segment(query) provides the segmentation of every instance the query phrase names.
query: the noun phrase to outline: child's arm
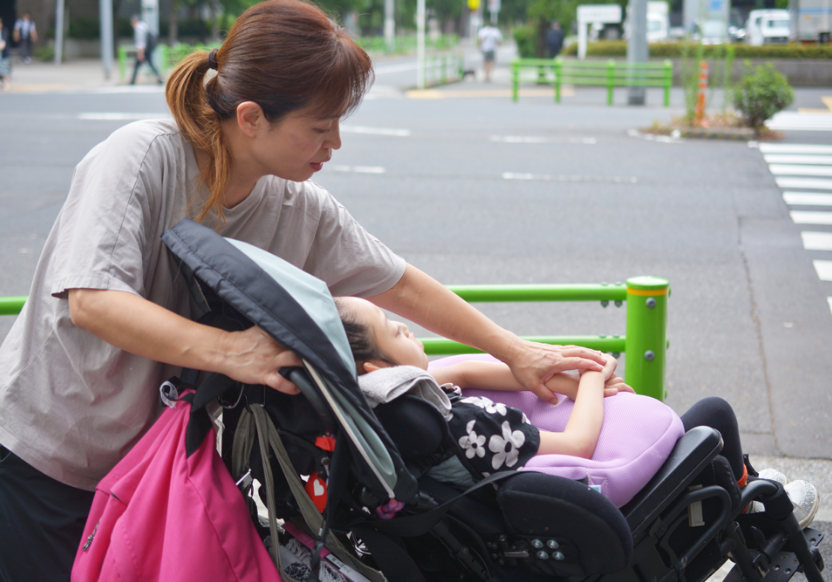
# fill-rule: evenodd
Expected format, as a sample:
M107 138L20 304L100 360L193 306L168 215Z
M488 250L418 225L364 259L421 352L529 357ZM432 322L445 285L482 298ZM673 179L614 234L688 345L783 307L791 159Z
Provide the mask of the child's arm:
M439 384L451 383L462 388L475 388L487 390L497 390L516 391L527 390L516 379L507 365L499 362L487 362L472 360L462 362L431 371L430 372ZM579 378L573 374L560 373L553 376L545 385L550 392L551 398L547 402L557 403L557 394L562 394L574 400L578 392ZM612 396L621 391L633 391L621 379L614 375L609 378L609 386L605 386L604 396Z
M610 357L602 372L585 372L581 377L575 404L565 428L563 432L557 433L540 430L540 444L537 454L561 454L575 456L588 459L592 457L598 440L603 421L603 398L605 382L611 378L615 369L615 360Z

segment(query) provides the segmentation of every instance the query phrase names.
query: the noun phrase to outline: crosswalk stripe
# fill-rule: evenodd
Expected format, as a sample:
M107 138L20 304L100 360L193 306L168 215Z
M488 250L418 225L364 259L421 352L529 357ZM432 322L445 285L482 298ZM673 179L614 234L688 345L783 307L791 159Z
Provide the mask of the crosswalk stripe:
M832 281L832 261L824 260L814 260L813 263L817 273L819 277L822 281Z
M792 112L787 111L778 113L770 120L766 124L770 129L777 130L818 131L832 131L832 115L826 114L812 114Z
M797 224L809 224L832 225L832 212L808 211L791 211L790 214L793 220Z
M832 165L832 155L804 155L782 154L771 154L767 155L764 155L764 160L770 164L807 164L828 165Z
M788 178L779 177L781 178L775 178L776 184L782 188L802 188L815 189L832 190L832 179L799 178L786 177Z
M832 297L829 297L827 298L830 309L830 312L832 312Z
M772 174L777 175L808 176L832 176L832 166L795 165L791 164L770 164L769 168Z
M832 233L828 232L819 232L805 231L800 233L803 240L804 249L809 250L832 251Z
M832 146L828 145L802 144L785 144L763 143L759 143L758 147L761 152L765 154L832 154Z
M783 192L783 198L786 203L790 205L823 206L832 206L832 194L819 194L804 192Z

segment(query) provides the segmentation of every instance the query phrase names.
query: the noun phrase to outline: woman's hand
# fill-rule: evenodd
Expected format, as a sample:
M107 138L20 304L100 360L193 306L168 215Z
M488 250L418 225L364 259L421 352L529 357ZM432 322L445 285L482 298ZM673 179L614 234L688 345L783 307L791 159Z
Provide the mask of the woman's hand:
M545 385L556 373L572 370L602 372L608 364L606 357L600 352L586 348L575 346L554 346L521 340L521 351L510 361L506 361L516 379L527 389L535 394L542 400L547 402L556 401L556 395Z
M263 384L286 394L299 394L298 388L280 375L279 370L284 367L302 366L300 359L292 352L275 340L259 327L255 326L240 332L229 332L222 340L221 350L226 360L222 365L226 369L225 374L234 379L247 384Z

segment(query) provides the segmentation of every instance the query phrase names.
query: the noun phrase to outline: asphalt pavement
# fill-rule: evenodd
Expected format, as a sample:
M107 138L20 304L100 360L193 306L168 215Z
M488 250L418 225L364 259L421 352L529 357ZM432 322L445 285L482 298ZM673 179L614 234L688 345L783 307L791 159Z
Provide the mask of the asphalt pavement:
M818 157L807 163L778 163L776 146L829 147L806 155L832 155L832 126L825 130L832 90L796 88L796 103L778 122L785 138L771 143L689 140L653 136L642 131L656 121L665 122L684 113L682 90L673 89L670 108L662 107L661 90L648 90L646 107L626 106L627 89L616 90L614 107L607 107L605 89L567 87L559 106L548 88L525 82L518 103L511 103L508 64L513 48L503 47L493 81L485 83L476 50L466 49L466 68L478 71L461 82L417 91L412 57L377 58L376 84L359 111L343 123L344 146L314 179L326 187L372 232L402 256L445 283L564 283L622 281L634 275L658 275L671 281L668 328L667 403L680 413L704 396L723 396L737 411L744 446L758 469L769 466L815 483L823 498L817 527L832 533L832 360L832 276L823 271L830 258L829 185ZM14 64L12 90L0 96L0 205L0 295L25 295L39 251L66 194L72 169L85 153L118 126L143 117L168 114L162 91L149 76L134 88L114 77L106 80L98 61L80 61L56 67L51 64ZM522 334L623 334L624 309L583 304L533 306L504 304L481 306L495 321ZM709 101L712 111L724 107L716 90ZM0 318L0 338L4 337L13 318ZM832 564L831 541L823 544L826 562Z

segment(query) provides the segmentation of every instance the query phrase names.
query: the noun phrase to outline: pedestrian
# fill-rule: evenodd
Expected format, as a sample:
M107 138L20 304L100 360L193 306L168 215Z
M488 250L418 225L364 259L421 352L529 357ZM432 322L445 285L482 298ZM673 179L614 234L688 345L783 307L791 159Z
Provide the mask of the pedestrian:
M147 64L156 76L158 84L164 84L164 80L152 62L152 56L156 43L156 38L150 30L149 26L141 20L137 14L131 17L131 24L134 30L134 42L136 50L136 61L130 84L135 86L137 75L142 64Z
M27 11L24 11L21 16L16 22L14 28L14 40L18 45L19 49L19 53L24 63L30 63L32 54L33 43L37 42L37 33L35 25L31 18L31 14Z
M310 180L341 146L340 119L359 105L373 78L371 58L315 4L299 0L269 0L254 4L237 19L220 49L194 52L181 61L168 80L166 98L173 119L145 120L125 125L92 150L76 167L66 200L43 248L27 300L0 349L0 502L0 580L67 580L97 485L152 425L160 413L159 384L186 368L220 373L238 381L294 394L299 390L279 374L280 367L300 365L298 358L256 325L243 331L228 331L195 323L200 314L177 264L160 239L162 232L188 217L231 237L267 250L327 282L332 294L361 296L426 328L489 353L507 363L524 387L542 395L548 378L567 369L602 370L602 354L580 347L547 346L522 340L497 325L431 277L406 262L368 232L328 192Z
M546 44L549 58L556 58L562 49L564 41L564 34L558 21L554 19L551 23L550 29L547 31Z
M3 25L2 17L0 20L0 88L5 91L9 89L10 85L10 75L11 71L10 58L10 51L11 45L9 32Z
M499 29L491 24L486 24L478 33L478 43L482 52L484 61L483 68L486 82L490 81L495 66L497 46L504 40Z

